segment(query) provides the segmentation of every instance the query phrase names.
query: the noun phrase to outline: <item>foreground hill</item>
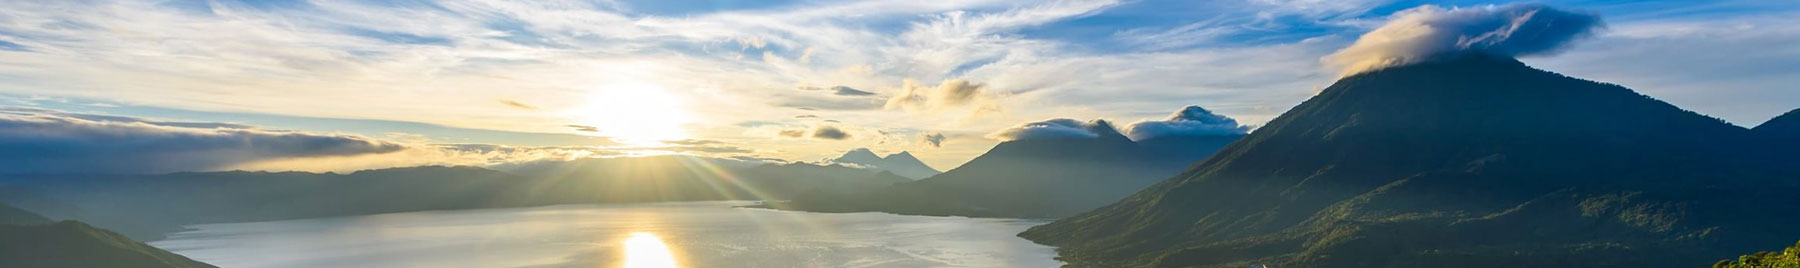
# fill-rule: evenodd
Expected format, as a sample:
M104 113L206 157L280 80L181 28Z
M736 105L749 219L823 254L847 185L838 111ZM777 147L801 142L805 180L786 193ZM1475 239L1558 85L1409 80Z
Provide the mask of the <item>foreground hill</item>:
M878 211L902 214L995 217L1048 218L1065 216L1102 206L1169 176L1241 137L1241 135L1173 136L1137 142L1119 133L1109 122L1097 120L1086 125L1092 137L1030 139L1002 142L992 149L961 166L923 180L899 184L873 192L844 195L810 195L772 206L785 209L830 212Z
M1800 175L1764 164L1760 154L1746 153L1753 144L1750 131L1652 99L1622 87L1581 80L1531 68L1510 58L1471 54L1438 61L1376 71L1345 78L1246 137L1181 174L1108 206L1031 229L1020 236L1056 247L1071 266L1130 267L1242 267L1260 263L1275 267L1701 267L1737 253L1785 245L1800 235L1800 199L1795 187Z
M186 268L215 267L132 240L122 235L73 221L64 221L51 224L35 225L0 225L0 267L87 268Z
M200 172L153 175L106 176L90 175L13 177L0 183L1 201L67 219L77 219L146 240L154 240L185 225L200 223L258 221L431 210L507 207L559 204L676 201L789 199L801 193L864 191L912 180L886 173L846 167L802 164L751 164L715 159L680 156L604 159L535 163L511 173L472 167L421 167L369 170L346 174L291 172Z
M130 239L118 234L73 221L53 222L42 216L0 203L0 267L31 267L54 268L64 267L99 268L119 267L142 268L175 267L214 267Z

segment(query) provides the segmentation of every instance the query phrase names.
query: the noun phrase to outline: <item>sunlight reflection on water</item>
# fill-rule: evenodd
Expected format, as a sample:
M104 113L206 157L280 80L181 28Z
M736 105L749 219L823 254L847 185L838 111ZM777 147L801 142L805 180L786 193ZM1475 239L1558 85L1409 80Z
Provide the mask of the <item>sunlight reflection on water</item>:
M207 263L231 268L490 267L552 268L683 267L844 267L877 268L930 267L1058 267L1053 248L1020 239L1015 234L1042 221L1033 220L906 216L878 213L814 213L734 208L754 202L728 201L601 205L569 205L521 208L414 212L377 215L261 222L194 225L193 229L150 244Z
M625 253L625 268L678 268L673 255L667 245L663 243L661 239L653 234L646 232L633 232L630 237L623 241Z

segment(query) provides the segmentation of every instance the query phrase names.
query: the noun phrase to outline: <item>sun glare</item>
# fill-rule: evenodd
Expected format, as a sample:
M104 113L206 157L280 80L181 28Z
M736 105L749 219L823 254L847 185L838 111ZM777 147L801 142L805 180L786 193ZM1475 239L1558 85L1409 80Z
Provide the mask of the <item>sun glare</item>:
M609 137L631 144L652 144L662 141L685 139L687 134L683 126L691 120L685 108L685 100L678 96L659 86L646 84L619 84L601 87L585 106L577 110L573 116L578 119L580 124L594 127L595 135Z
M624 241L625 249L625 257L624 268L674 268L679 267L676 263L673 255L667 245L663 243L661 239L653 234L645 232L636 232Z

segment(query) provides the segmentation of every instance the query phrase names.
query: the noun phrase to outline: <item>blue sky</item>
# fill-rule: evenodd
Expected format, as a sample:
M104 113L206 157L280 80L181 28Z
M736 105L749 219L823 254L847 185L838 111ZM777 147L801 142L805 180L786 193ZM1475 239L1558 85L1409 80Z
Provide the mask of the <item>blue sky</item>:
M185 121L230 122L267 128L350 134L422 144L489 144L515 146L608 146L638 150L670 144L615 142L634 139L699 140L740 150L710 150L722 156L813 160L859 146L882 152L911 151L940 169L957 165L998 142L982 136L1013 125L1051 118L1153 120L1194 104L1252 125L1263 123L1329 84L1339 72L1319 61L1402 12L1425 5L1459 8L1515 3L1504 1L1268 0L1172 1L1069 0L1065 1L492 1L488 0L400 1L40 1L0 0L8 8L0 11L0 96L11 106ZM1533 66L1582 78L1620 84L1686 108L1747 127L1800 106L1800 28L1791 18L1800 14L1800 1L1533 1L1603 17L1608 28L1556 55L1522 59ZM796 138L781 133L827 128L848 131L847 139ZM875 93L869 96L833 94L838 86ZM932 133L948 137L941 145L920 140Z

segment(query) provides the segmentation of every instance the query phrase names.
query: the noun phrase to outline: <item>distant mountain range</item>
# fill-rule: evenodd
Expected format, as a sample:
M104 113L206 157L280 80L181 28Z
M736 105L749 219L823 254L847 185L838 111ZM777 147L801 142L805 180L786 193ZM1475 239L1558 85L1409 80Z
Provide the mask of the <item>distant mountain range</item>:
M891 172L897 175L914 179L921 179L942 173L942 172L930 167L909 153L904 151L883 157L878 156L866 148L857 148L845 152L842 156L824 160L822 164L842 164Z
M956 168L922 180L898 184L868 193L809 195L784 203L770 203L771 208L826 212L878 211L902 214L995 217L1048 218L1065 216L1099 207L1168 177L1239 138L1243 135L1167 136L1141 141L1134 141L1122 134L1108 121L1096 120L1085 123L1085 135L1066 137L1025 139L1002 142L987 152Z
M1111 205L1027 230L1020 236L1058 248L1062 259L1077 267L1532 267L1702 267L1741 253L1787 245L1800 235L1800 173L1794 171L1795 150L1772 155L1764 148L1790 133L1793 113L1751 130L1672 106L1619 86L1582 80L1534 69L1512 59L1474 53L1347 77L1189 170Z
M0 201L38 212L51 218L80 220L150 241L188 224L274 220L416 211L566 204L714 200L786 200L805 193L861 192L912 180L885 172L846 167L805 164L768 164L685 156L657 156L632 158L608 158L532 163L510 167L510 173L474 167L418 167L369 170L346 174L291 172L197 172L156 175L85 175L23 176L0 179Z
M0 267L71 267L114 268L192 268L215 267L132 240L122 235L74 221L53 222L46 218L18 208L0 204Z

